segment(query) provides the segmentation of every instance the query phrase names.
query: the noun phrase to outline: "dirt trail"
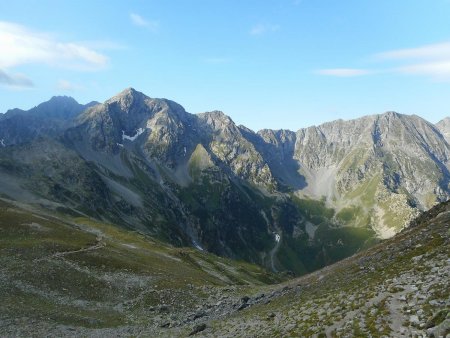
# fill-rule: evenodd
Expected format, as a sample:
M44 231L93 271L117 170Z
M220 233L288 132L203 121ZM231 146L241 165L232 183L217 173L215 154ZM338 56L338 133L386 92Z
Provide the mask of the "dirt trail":
M101 236L97 236L95 244L88 247L79 249L77 250L69 251L57 252L49 256L41 258L34 260L35 261L40 261L48 259L55 258L63 257L70 254L85 252L97 250L105 247L107 243L103 242L103 237Z

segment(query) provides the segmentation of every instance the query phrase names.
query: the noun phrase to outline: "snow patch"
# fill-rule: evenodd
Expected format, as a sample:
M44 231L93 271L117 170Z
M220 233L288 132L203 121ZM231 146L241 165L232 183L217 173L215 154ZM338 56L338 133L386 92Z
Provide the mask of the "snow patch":
M279 234L275 233L275 241L278 242L280 241L281 237Z
M120 143L115 143L118 145L116 146L123 147L124 147L124 145Z
M193 241L193 243L194 247L201 251L205 251L204 250L196 241Z
M124 243L122 243L122 246L132 249L137 249L138 247L132 244Z
M0 144L2 147L6 147L5 142L4 144L4 139L2 139L0 140Z
M134 136L130 136L126 135L124 130L122 130L122 139L125 140L125 139L128 140L132 141L136 140L138 136L140 136L143 132L144 134L145 129L143 128L138 128L135 135Z

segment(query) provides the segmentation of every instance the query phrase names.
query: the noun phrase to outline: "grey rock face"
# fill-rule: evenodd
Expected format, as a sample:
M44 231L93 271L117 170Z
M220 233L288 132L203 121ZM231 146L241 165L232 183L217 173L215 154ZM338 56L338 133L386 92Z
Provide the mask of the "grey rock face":
M280 178L287 177L286 168L293 167L292 161L296 163L297 172L290 170L290 180L284 178L284 182L299 182L295 191L299 196L307 196L318 199L325 198L328 204L338 210L349 210L361 219L360 225L369 225L376 229L381 238L391 236L410 221L416 214L416 208L423 210L427 209L437 202L448 199L449 195L448 185L450 176L448 170L449 146L436 127L417 116L409 116L391 112L370 116L348 121L339 120L299 130L295 135L289 132L264 130L258 133L264 141L263 147L267 148L266 157L274 176ZM304 185L299 184L303 177L305 181ZM395 221L391 220L395 213Z

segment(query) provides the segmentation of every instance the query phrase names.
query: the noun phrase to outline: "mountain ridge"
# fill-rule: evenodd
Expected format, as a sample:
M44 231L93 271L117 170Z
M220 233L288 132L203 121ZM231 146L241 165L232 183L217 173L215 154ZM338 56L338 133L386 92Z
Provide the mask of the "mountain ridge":
M257 263L273 270L290 270L297 274L308 272L352 254L380 238L392 237L420 212L449 197L449 145L437 127L419 117L389 112L347 121L339 120L294 131L265 129L257 132L235 123L230 117L219 111L190 114L180 105L170 100L151 98L130 87L102 103L87 107L77 114L70 125L53 134L35 135L0 149L0 179L11 182L0 188L0 192L6 196L31 194L51 207L91 216L144 232L177 245L193 245L221 255ZM49 148L55 163L46 160ZM86 180L93 189L86 189ZM78 168L78 173L68 168Z

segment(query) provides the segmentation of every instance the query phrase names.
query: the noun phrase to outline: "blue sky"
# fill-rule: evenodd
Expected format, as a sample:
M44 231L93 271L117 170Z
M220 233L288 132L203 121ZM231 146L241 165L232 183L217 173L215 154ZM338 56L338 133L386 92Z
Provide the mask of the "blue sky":
M450 113L450 0L326 0L212 0L82 1L15 0L0 2L0 113L14 107L27 109L55 95L69 95L83 103L94 100L103 101L130 86L152 97L165 97L181 103L191 114L218 109L231 116L235 122L257 130L263 128L285 128L293 130L339 118L346 119L392 110L407 114L417 114L435 123Z

